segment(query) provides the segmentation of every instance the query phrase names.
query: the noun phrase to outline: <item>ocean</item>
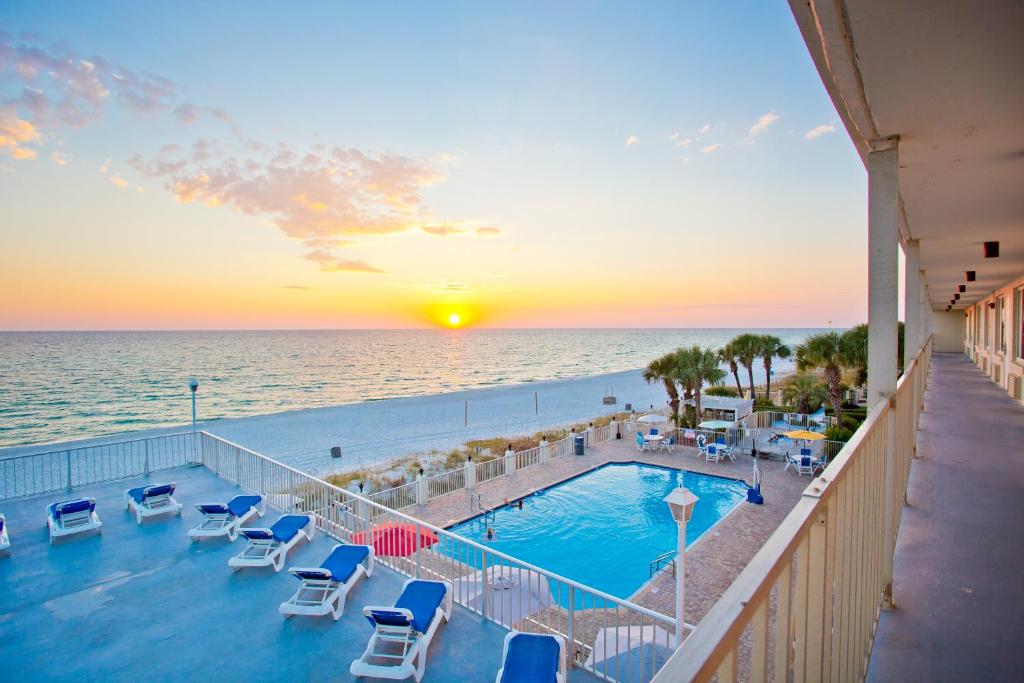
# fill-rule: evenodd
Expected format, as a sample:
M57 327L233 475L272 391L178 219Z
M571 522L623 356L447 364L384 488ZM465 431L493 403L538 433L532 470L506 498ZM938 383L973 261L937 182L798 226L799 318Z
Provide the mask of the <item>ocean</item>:
M332 444L344 447L346 469L424 448L443 448L474 438L531 431L609 412L630 400L638 409L665 404L663 388L642 382L639 371L649 360L682 345L720 346L742 330L711 329L601 330L465 330L89 332L0 332L0 448L86 439L188 425L191 418L188 378L198 379L197 414L205 429L292 464L315 469L332 465L326 453ZM773 333L794 346L817 329L748 330ZM601 398L612 391L620 398L617 407L603 406ZM793 370L791 361L775 361L779 374ZM7 448L7 454L28 449Z

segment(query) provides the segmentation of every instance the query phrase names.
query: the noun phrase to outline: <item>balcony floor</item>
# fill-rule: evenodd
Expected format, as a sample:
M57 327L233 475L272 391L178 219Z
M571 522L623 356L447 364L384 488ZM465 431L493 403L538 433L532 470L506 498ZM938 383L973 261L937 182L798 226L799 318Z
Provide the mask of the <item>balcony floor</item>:
M350 681L349 663L361 654L372 631L360 613L364 604L392 604L405 578L381 566L352 590L342 619L296 617L286 620L276 610L298 583L286 570L277 575L270 569L229 570L226 560L240 550L245 539L190 542L185 531L199 520L194 503L226 500L240 491L201 467L156 472L148 479L134 479L0 504L6 516L11 538L10 556L0 558L0 679L24 681L108 680L167 681L199 680L236 681ZM425 681L492 681L499 667L504 629L456 605L451 621L439 629L430 648ZM45 525L45 508L51 502L80 496L95 497L104 533L65 538L50 546ZM124 488L163 481L178 482L177 500L185 506L182 517L153 517L139 526L123 507ZM335 541L318 533L312 543L294 548L286 566L319 565ZM574 669L570 681L593 681L587 673ZM278 514L269 508L260 525L275 520Z
M904 510L895 555L894 610L883 612L867 676L872 681L1019 680L1024 666L1024 593L1020 588L1024 548L1024 409L993 383L962 354L935 354L918 437L918 458L912 466L907 506Z

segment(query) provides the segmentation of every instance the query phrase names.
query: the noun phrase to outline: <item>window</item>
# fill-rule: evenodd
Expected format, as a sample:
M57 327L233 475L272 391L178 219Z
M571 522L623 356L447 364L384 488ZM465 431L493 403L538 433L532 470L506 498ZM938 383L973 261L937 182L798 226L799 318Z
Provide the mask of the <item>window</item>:
M987 351L990 344L990 317L989 310L987 303L983 303L984 316L983 329L984 345Z
M983 304L975 305L974 318L974 326L975 330L974 337L974 341L975 345L980 344L982 339L981 331L982 309Z
M995 338L996 351L1005 353L1007 349L1006 336L1006 296L1001 296L996 299L995 320L995 326L996 340Z
M1014 346L1016 357L1024 360L1024 288L1020 288L1015 291L1013 320L1014 322Z

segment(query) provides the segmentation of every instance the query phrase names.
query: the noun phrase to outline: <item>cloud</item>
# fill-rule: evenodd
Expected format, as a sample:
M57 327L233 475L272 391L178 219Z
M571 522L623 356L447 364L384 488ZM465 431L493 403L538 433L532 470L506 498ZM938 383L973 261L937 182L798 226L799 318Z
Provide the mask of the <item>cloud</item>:
M306 257L319 264L321 270L327 272L352 272L375 273L384 273L385 271L370 265L364 261L360 260L347 260L338 258L329 252L321 249L317 249L307 253Z
M804 135L806 140L811 140L832 132L836 132L836 126L833 124L824 124L815 127L807 131Z
M627 148L636 144L640 140L634 135L630 135L626 140L625 145Z
M710 123L707 123L700 127L697 132L700 137L706 134L710 131L712 127Z
M0 108L0 150L5 151L10 157L20 160L34 158L37 153L31 148L26 143L34 143L40 139L40 134L33 123L18 117L13 108L9 107Z
M677 146L684 148L688 148L694 141L694 137L683 137L677 132L669 136L669 140Z
M453 223L446 223L442 224L426 224L418 226L421 230L429 234L442 237L455 236L469 236L474 235L480 237L494 236L500 234L500 230L492 226L482 226L476 227L467 224Z
M290 285L281 285L281 288L285 289L303 291L310 291L314 288L308 286L302 285L288 284Z
M203 114L225 121L229 120L227 113L221 109L179 101L180 87L169 79L153 74L135 71L110 62L100 56L85 56L62 44L44 44L36 37L24 36L17 40L0 30L0 82L5 86L0 98L0 109L47 134L63 127L81 128L100 120L108 110L117 107L139 115L172 111L179 122L190 123ZM46 138L37 137L31 141L41 146ZM20 151L19 157L34 156Z
M750 128L748 132L748 139L751 139L759 135L763 132L780 118L773 110L760 116Z
M70 156L61 152L53 151L50 156L51 160L56 164L60 166L66 166L70 161Z
M701 148L701 152L705 154L710 154L720 149L721 145L718 143L714 143L708 145Z
M128 181L122 178L118 174L113 176L109 177L110 182L120 188L124 188L129 184Z

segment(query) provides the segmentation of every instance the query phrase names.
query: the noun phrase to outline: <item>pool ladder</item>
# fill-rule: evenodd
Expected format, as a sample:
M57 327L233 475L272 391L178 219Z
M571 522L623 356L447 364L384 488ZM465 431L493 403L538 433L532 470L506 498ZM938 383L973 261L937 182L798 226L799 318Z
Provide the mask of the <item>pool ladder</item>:
M660 555L650 562L649 569L649 577L653 577L656 572L663 571L670 571L674 578L676 569L675 551L669 551Z
M485 526L489 523L492 524L495 522L495 509L485 509L482 500L482 494L476 493L471 496L470 503L470 512L477 510L482 511L482 516L478 521L480 525Z

